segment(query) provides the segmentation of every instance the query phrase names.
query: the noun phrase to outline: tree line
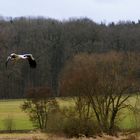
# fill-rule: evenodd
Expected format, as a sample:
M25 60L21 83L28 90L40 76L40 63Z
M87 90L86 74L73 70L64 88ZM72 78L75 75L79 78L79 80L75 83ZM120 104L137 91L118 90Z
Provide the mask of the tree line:
M49 86L53 91L53 96L59 96L59 82L61 78L61 73L67 61L74 57L76 55L82 53L93 54L103 54L107 52L114 51L124 53L126 57L129 52L138 53L140 49L140 43L139 39L140 33L140 22L137 23L129 21L123 21L116 23L111 23L107 25L103 23L99 24L87 18L72 19L61 21L53 19L48 19L41 17L31 18L33 17L22 17L18 18L10 19L6 20L1 18L0 21L0 80L0 99L9 98L24 98L25 94L28 89L32 87L36 87ZM13 52L21 54L24 53L32 53L37 61L37 69L30 69L27 62L17 62L16 64L11 62L8 64L8 68L6 70L5 63L8 55Z

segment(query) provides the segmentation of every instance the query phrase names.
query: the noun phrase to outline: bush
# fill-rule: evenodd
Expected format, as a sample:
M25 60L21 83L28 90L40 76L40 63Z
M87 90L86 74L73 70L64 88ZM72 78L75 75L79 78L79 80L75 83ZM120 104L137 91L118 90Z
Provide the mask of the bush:
M100 132L98 127L94 120L90 118L86 119L82 119L78 117L78 113L77 112L74 108L75 107L63 107L58 110L58 112L52 113L49 114L48 118L47 126L48 126L46 130L48 132L55 133L64 134L68 137L73 137L88 136L86 137L92 136Z
M94 134L99 132L99 129L97 129L98 127L97 128L94 122L95 121L90 120L82 121L77 118L68 118L65 122L64 129L65 130L63 130L65 134L69 137L73 137L86 136L86 137L93 136Z
M46 131L52 133L63 133L64 123L64 119L65 119L63 115L58 111L59 112L51 113L49 114L48 119Z
M94 134L99 133L99 130L96 124L92 118L90 117L86 118L82 117L80 119L79 114L75 108L75 106L71 107L67 108L68 107L63 107L65 108L61 109L61 113L64 117L63 122L63 128L62 130L65 135L66 133L66 136L71 137L79 137L84 135L85 136L90 137L88 136L93 136ZM83 113L84 115L84 112Z

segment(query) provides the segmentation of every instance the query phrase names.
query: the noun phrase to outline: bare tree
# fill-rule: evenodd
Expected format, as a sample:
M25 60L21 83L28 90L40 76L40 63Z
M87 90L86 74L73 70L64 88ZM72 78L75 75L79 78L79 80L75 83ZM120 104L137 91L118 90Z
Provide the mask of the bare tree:
M73 95L78 97L79 96L85 98L86 96L90 102L95 115L97 121L101 131L106 132L112 135L115 131L116 125L116 121L119 116L118 115L120 111L124 108L126 108L125 102L129 99L132 94L130 94L130 90L132 90L134 86L134 80L132 80L132 74L129 70L125 71L128 67L129 63L125 65L123 64L124 60L124 58L123 54L119 53L111 52L112 53L93 55L86 55L86 54L75 56L74 59L70 62L68 64L64 70L62 74L61 83L60 81L61 92L71 96Z

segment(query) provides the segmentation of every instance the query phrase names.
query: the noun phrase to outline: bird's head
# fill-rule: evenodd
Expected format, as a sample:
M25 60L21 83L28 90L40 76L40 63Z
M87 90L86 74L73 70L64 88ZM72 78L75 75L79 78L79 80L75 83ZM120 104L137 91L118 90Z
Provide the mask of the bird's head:
M13 53L10 55L11 60L15 60L18 56L17 54Z

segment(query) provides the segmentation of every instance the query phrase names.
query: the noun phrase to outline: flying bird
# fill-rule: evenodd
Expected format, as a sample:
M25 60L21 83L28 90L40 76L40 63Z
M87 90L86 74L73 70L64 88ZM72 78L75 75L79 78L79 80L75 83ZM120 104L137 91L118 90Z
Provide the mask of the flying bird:
M20 60L20 59L24 60L28 60L29 64L31 68L36 68L36 64L37 65L35 60L33 56L31 55L33 54L26 54L20 55L13 53L11 54L9 54L11 55L7 57L6 64L6 68L7 66L7 65L9 61L9 60L14 61Z

